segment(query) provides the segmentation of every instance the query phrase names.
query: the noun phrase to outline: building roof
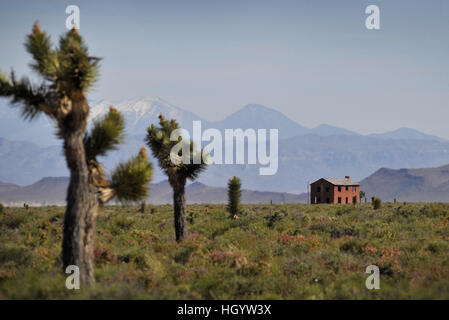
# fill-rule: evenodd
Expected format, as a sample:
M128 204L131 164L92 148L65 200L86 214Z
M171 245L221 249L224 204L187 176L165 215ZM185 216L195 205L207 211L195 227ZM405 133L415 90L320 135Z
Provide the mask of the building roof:
M358 186L359 184L359 183L354 181L350 178L321 178L323 179L334 185L339 186ZM316 181L315 182L322 180L320 179Z

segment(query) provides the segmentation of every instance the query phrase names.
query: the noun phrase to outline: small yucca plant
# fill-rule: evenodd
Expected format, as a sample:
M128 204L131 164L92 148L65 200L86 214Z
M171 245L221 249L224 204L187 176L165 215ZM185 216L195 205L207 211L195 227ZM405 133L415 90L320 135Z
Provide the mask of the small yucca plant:
M232 218L236 218L240 210L241 190L241 183L240 179L235 176L233 178L229 179L228 184L228 202L227 209L230 214Z
M140 205L139 212L141 213L145 213L146 209L146 202L144 201L142 201Z
M373 197L372 202L373 207L375 210L379 210L381 207L381 203L382 203L380 198L376 197Z

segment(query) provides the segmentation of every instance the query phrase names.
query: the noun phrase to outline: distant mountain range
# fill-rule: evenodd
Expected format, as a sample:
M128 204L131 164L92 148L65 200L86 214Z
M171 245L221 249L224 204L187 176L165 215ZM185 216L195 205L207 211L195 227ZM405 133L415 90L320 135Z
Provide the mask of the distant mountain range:
M384 201L391 201L396 198L399 201L409 201L414 202L419 201L428 202L449 202L449 165L432 168L408 169L403 169L395 170L386 168L382 168L360 182L361 186L361 190L365 191L368 198L375 196L379 197Z
M123 114L126 122L126 129L128 137L144 135L148 126L158 121L157 117L161 112L168 118L176 118L183 128L191 130L193 120L201 120L204 128L215 128L219 129L232 128L257 128L279 128L279 138L282 139L310 134L321 136L340 135L360 135L353 131L324 124L311 128L307 128L290 119L280 112L258 104L249 104L220 121L211 122L189 111L172 104L159 97L145 97L141 99L126 100L118 102L113 102L105 100L99 101L90 101L91 109L89 118L91 122L106 113L112 105ZM31 142L40 146L46 146L59 145L60 143L54 136L55 129L53 123L47 118L43 116L32 122L24 121L20 116L20 107L8 106L6 99L0 99L0 137L14 141L24 141ZM442 138L425 134L411 128L401 128L394 131L383 133L374 133L367 136L383 139L411 139L448 141Z
M21 206L25 203L36 206L45 205L65 205L65 198L69 179L65 177L48 177L42 179L35 183L28 186L22 187L17 185L0 182L0 202L8 206ZM227 192L225 187L211 187L198 182L194 182L186 187L186 195L187 203L227 203ZM307 194L302 194L298 195L287 193L254 191L242 189L242 203L254 204L263 203L267 204L272 203L303 203L307 202ZM173 196L172 189L167 181L163 181L155 184L150 184L150 192L147 201L152 204L172 204L173 200Z
M424 202L449 202L449 163L448 165L432 168L408 169L400 169L396 170L384 168L380 169L360 182L361 188L369 199L373 196L379 197L384 201L391 201ZM8 206L21 206L25 203L32 205L65 205L65 199L68 182L68 178L64 177L55 178L47 177L33 184L23 187L8 183L0 182L0 202ZM252 204L287 203L307 203L307 193L295 194L280 192L265 192L242 189L242 203ZM196 181L186 187L186 195L187 203L227 203L227 191L225 187L212 187ZM147 202L153 204L171 204L173 193L167 180L158 183L150 184L150 191Z
M122 161L137 153L140 147L144 146L144 135L149 124L157 122L157 115L162 112L166 117L177 119L184 128L191 130L192 120L201 120L203 129L248 128L279 128L279 168L275 176L259 176L259 165L211 165L200 177L198 181L209 186L220 187L226 185L227 180L234 175L239 176L247 188L252 190L294 193L298 194L306 191L307 183L324 176L339 177L349 175L358 181L382 167L396 168L433 167L446 164L449 158L449 141L411 129L404 128L382 134L362 135L352 131L323 124L311 129L304 127L277 111L257 104L248 105L221 121L209 122L190 112L173 105L160 98L145 98L120 102L113 105L126 117L127 139L118 151L111 152L105 159L100 159L109 170ZM25 122L20 118L18 110L0 106L0 166L0 181L21 185L28 185L46 176L69 176L62 154L60 141L56 141L53 134L54 129L51 123L43 117L32 123ZM111 103L107 101L91 102L90 123L107 112ZM153 158L155 166L154 183L167 178L158 168ZM6 104L4 99L0 103Z
M65 205L65 201L68 183L68 178L64 177L48 177L40 180L33 184L22 187L17 185L0 182L0 200L4 205L15 206L23 205L23 203L27 203L31 205Z
M390 139L413 140L430 140L445 141L447 142L448 140L435 136L431 135L425 134L416 130L408 128L401 128L396 130L378 134L369 134L368 136L375 138L386 139Z
M235 175L241 178L247 188L251 190L301 193L306 191L307 183L324 176L339 177L349 175L358 181L382 167L399 168L410 167L435 167L448 162L449 156L449 143L432 140L408 140L380 139L362 136L337 135L325 137L313 135L305 135L279 141L279 168L276 174L271 176L259 176L259 165L210 165L206 171L202 173L198 181L211 186L224 186L229 178ZM60 147L52 147L40 148L33 144L26 142L9 141L4 139L0 139L0 181L22 185L28 185L40 179L44 176L68 176L68 171ZM112 152L103 160L107 169L113 168L119 161L127 159L131 154L136 154L144 143L143 138L130 139L120 150ZM167 178L157 167L157 162L153 159L155 170L154 183Z

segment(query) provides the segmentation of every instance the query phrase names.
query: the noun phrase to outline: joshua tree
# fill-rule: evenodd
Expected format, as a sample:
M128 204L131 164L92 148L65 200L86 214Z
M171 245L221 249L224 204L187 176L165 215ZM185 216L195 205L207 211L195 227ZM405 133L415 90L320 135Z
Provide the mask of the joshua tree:
M10 98L12 104L20 106L24 118L30 120L44 113L56 123L58 137L63 140L63 148L70 174L70 180L66 198L67 203L64 221L62 252L63 269L70 265L79 266L81 283L94 283L94 231L99 206L116 197L120 200L130 201L144 198L147 193L147 185L151 178L152 168L146 156L145 148L141 150L140 154L125 163L118 166L113 173L110 182L106 180L102 167L97 160L97 156L103 156L123 141L124 122L122 117L113 107L102 119L95 121L90 132L86 132L89 108L85 93L97 79L100 58L89 56L87 47L75 28L61 36L58 48L52 48L48 34L42 31L36 21L31 34L27 36L25 46L33 59L31 67L43 80L39 86L32 85L29 79L24 77L18 80L12 71L10 78L0 72L0 96Z
M176 241L180 242L185 238L186 234L185 226L186 222L185 201L185 185L187 179L195 180L202 171L206 169L207 163L203 158L209 156L202 151L196 150L192 141L185 142L180 135L174 142L171 138L173 131L179 129L179 124L173 119L169 121L164 118L161 113L159 116L159 126L151 125L147 130L146 142L151 150L153 155L158 161L159 165L168 177L169 182L173 190L174 214L174 224L176 237ZM182 155L182 149L175 150L177 145L182 144L187 147L183 149L189 151ZM200 161L193 161L198 158Z
M235 176L233 178L229 179L228 184L228 202L227 209L229 212L232 218L235 218L239 211L240 202L241 196L241 183L240 179Z
M365 198L366 200L366 193L363 191L361 189L359 193L360 199Z

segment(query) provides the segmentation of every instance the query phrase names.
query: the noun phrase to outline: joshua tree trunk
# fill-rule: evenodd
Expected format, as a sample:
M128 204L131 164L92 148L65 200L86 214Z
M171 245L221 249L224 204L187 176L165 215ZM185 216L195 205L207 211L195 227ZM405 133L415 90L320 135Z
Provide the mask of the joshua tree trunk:
M185 229L186 220L185 205L186 200L185 199L185 184L179 184L173 189L174 203L174 222L176 237L176 241L179 242L185 239L186 234Z
M89 171L85 156L83 140L83 128L65 136L64 143L64 148L68 166L70 171L70 181L67 194L67 205L64 223L63 246L62 244L64 270L69 265L75 265L79 267L81 283L90 284L95 283L94 274L94 257L93 253L94 245L94 233L98 208L98 200L95 191L91 189L89 182Z

